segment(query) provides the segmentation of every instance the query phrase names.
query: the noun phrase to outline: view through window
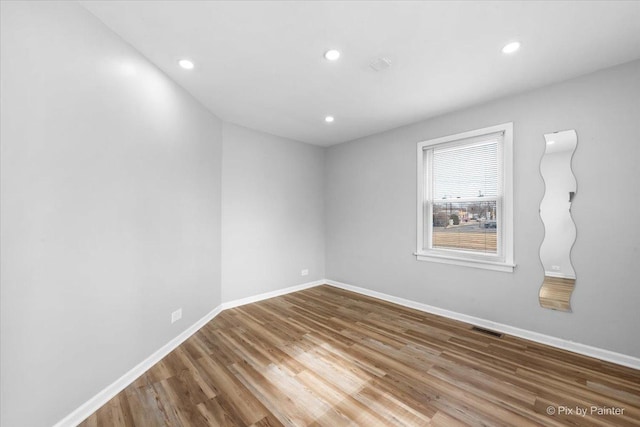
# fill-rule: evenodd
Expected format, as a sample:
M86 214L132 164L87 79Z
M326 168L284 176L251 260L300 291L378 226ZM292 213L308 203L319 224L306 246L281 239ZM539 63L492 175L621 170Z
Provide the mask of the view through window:
M498 214L498 139L501 135L490 136L490 141L437 148L433 148L431 168L427 167L428 180L432 181L433 191L433 198L431 202L432 224L431 243L431 248L448 248L487 253L497 254Z
M512 188L512 123L500 125L418 143L418 245L416 256L421 260L459 264L504 271L513 271Z

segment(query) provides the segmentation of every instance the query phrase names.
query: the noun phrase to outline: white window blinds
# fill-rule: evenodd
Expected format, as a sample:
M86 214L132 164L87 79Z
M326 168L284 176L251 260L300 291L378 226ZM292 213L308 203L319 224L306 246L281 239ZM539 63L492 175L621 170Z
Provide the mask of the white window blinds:
M499 196L499 179L498 156L499 144L502 134L496 134L487 136L475 141L463 141L447 146L433 148L432 173L432 193L433 201L448 199L470 199L480 197L487 197L494 198Z
M513 123L507 123L489 127L418 142L417 223L417 260L428 261L482 268L498 271L513 271Z

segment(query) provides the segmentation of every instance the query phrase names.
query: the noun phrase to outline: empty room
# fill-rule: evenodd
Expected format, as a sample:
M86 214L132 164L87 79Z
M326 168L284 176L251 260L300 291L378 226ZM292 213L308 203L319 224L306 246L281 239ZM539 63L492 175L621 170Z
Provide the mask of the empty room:
M640 426L640 1L0 1L0 423L1 427L310 426Z

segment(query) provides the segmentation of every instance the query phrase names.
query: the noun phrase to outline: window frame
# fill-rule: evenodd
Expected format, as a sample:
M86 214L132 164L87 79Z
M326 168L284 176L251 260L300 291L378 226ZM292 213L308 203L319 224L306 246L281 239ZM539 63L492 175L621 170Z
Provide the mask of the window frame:
M417 260L434 262L506 272L514 272L513 215L513 122L501 124L456 134L423 141L417 144L417 249L415 253ZM499 193L496 198L496 209L499 213L497 233L497 254L485 254L462 250L439 248L431 248L432 242L433 220L427 232L427 238L425 243L425 210L432 212L434 201L431 195L433 184L425 174L426 170L431 164L433 150L439 146L467 145L476 143L484 137L498 133L503 133L502 141L498 143L498 155ZM427 218L434 218L431 213Z

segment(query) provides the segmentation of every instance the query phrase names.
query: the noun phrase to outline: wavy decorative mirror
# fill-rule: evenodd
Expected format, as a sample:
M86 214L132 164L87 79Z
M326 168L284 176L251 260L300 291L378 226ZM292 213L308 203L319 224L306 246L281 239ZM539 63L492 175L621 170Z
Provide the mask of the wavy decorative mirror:
M545 183L545 193L540 206L540 215L545 227L545 234L543 242L540 248L540 256L545 272L544 281L539 293L540 305L545 308L571 312L570 299L575 285L576 275L571 262L571 250L576 238L576 228L571 215L571 205L577 190L577 183L571 167L572 158L577 145L577 135L575 130L566 130L545 135L546 147L540 166L540 171Z

